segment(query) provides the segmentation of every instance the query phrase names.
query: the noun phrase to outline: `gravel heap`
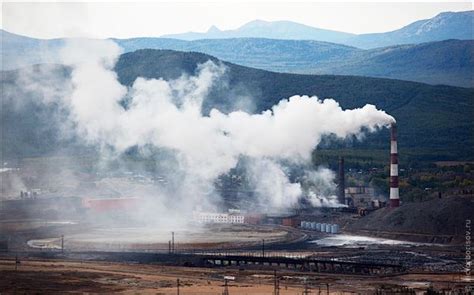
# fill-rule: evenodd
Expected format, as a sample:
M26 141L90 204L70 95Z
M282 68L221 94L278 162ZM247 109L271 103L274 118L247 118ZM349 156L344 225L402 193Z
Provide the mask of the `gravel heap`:
M474 223L474 199L465 197L446 197L439 199L435 199L427 201L402 204L399 208L384 208L375 211L363 217L351 224L347 225L346 230L355 231L363 231L371 232L376 236L384 236L388 237L393 234L391 238L404 237L410 240L429 242L454 243L461 243L465 237L467 228L466 221L470 219ZM471 224L471 228L474 228L474 224Z

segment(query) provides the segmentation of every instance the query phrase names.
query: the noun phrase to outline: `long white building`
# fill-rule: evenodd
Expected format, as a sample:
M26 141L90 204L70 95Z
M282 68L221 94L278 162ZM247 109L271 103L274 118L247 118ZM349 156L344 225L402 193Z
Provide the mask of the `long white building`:
M237 223L239 224L243 224L245 219L244 215L237 214L221 213L198 212L194 212L194 220L199 222L202 223L228 223L233 224Z

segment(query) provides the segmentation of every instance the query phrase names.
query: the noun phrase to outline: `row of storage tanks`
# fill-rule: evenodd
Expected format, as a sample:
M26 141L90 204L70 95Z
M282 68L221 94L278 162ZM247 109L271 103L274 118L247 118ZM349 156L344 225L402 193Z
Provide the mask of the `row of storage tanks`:
M312 230L334 234L338 234L339 232L339 226L336 224L319 223L315 222L303 221L301 223L301 228L305 229Z

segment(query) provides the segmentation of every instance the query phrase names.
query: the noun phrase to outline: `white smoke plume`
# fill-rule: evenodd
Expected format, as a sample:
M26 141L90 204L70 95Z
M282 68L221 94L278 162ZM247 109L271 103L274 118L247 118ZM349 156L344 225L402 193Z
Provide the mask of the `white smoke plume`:
M304 175L305 181L308 185L307 192L307 198L313 206L318 207L339 207L344 205L338 202L338 199L335 193L335 188L334 184L336 175L332 170L322 167L321 167L316 170L306 170Z
M226 114L214 109L206 116L202 114L202 104L211 88L225 71L225 67L209 61L199 66L195 76L184 75L175 80L137 78L130 89L121 85L113 68L121 50L113 41L87 41L71 40L61 51L62 62L72 67L72 91L61 99L60 104L69 111L70 119L76 127L77 134L89 143L108 148L119 154L131 147L151 145L174 153L184 174L183 191L194 204L214 203L208 198L214 180L234 167L242 156L255 160L249 169L258 181L256 187L262 200L276 208L286 208L296 203L303 194L300 183L291 183L279 163L283 160L295 163L309 162L312 150L318 145L323 135L334 134L339 137L358 135L364 130L374 131L395 121L392 117L371 105L351 110L343 110L334 99L322 100L314 96L295 96L282 100L270 109L258 114L237 111ZM315 205L334 205L336 201L320 192L307 192L310 201ZM320 179L325 186L334 178L328 171L320 170L310 177ZM125 107L120 103L126 98L130 103Z
M266 158L255 160L248 164L248 171L254 184L259 203L258 205L262 208L267 208L271 210L286 209L297 203L303 192L300 183L291 183L282 166L273 160Z

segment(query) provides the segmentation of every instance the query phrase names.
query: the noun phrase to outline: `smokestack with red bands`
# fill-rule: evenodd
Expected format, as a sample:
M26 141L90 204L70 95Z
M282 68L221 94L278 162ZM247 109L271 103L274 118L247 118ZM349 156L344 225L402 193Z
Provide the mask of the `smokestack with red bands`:
M398 162L397 139L397 128L395 122L391 126L391 151L390 160L391 158L390 165L390 207L399 207L399 190L398 167Z

